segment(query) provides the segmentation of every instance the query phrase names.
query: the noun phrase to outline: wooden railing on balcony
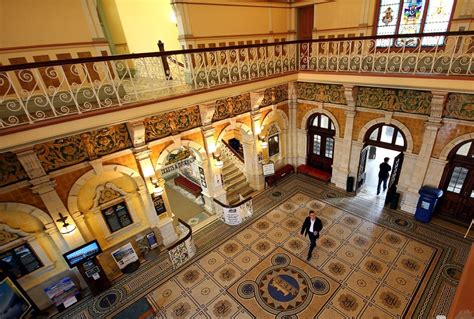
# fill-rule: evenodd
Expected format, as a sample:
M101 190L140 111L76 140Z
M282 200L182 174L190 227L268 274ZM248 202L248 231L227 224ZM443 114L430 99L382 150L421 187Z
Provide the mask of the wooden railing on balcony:
M136 103L147 103L164 97L271 77L302 71L377 74L409 74L419 76L435 76L470 78L474 73L474 31L462 32L351 38L323 39L201 49L85 58L14 65L0 66L0 134L7 128L75 115L79 115L108 108L118 108Z

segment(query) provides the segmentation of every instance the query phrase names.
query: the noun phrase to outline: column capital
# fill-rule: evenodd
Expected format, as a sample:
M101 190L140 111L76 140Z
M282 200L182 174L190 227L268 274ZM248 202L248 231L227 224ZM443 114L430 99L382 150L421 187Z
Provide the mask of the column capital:
M215 111L215 104L216 103L213 102L209 103L199 104L199 108L202 124L202 126L212 125L212 121Z
M352 109L355 108L355 101L357 94L357 87L352 85L344 85L344 92L347 106Z
M152 150L146 149L138 148L136 153L134 149L134 155L135 157L138 161L146 159L150 157L151 151Z
M265 90L260 90L256 91L250 92L250 96L251 108L253 110L258 110L264 98L264 96Z
M145 132L146 132L144 124L142 120L137 120L139 121L131 121L127 122L127 127L131 137L132 143L134 147L138 147L143 145L146 143L146 139Z
M33 192L39 195L55 191L56 183L54 180L49 180L49 177L47 181L44 181L40 182L38 181L40 180L30 181L32 182L34 186L31 188ZM38 184L34 184L36 183L34 182L39 182Z
M16 156L28 175L30 179L33 179L41 177L46 175L46 173L44 169L41 164L41 163L33 149L30 149L16 154Z
M441 119L443 112L446 100L447 100L448 92L444 91L431 91L432 93L432 98L430 106L430 121L434 121L435 122Z

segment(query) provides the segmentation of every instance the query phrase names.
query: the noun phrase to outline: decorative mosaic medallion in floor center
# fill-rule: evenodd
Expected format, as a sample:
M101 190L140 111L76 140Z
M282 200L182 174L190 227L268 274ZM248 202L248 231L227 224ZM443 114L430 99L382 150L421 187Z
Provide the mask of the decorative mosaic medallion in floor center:
M259 318L308 318L319 312L335 291L339 287L338 283L284 249L278 247L274 252L260 262L249 272L229 288L229 292L253 314L258 314Z

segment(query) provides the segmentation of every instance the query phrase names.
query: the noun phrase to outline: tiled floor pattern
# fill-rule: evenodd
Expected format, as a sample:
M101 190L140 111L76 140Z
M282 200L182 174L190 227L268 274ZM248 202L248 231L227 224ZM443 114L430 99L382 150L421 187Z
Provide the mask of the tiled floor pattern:
M175 276L148 295L147 299L155 310L157 318L269 318L289 316L288 318L399 318L410 314L427 280L438 257L437 249L428 245L312 198L302 193L298 193L198 260L190 264ZM303 219L307 216L309 209L315 209L325 225L310 263L305 260L309 241L297 236Z

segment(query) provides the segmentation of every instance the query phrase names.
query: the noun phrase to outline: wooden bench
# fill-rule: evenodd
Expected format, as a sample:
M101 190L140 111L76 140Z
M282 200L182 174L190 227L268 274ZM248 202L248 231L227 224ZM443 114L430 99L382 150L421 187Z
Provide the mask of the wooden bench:
M198 185L193 182L182 176L177 176L174 180L175 185L180 187L184 189L192 194L196 197L197 197L201 194L202 190L202 188Z
M325 172L316 168L311 167L307 165L302 165L298 166L297 171L299 173L305 174L307 175L323 181L327 183L329 182L331 178L331 174L327 172Z
M282 179L289 174L294 173L295 171L293 166L289 164L287 164L275 171L275 174L272 176L267 176L266 179L268 186L271 186L276 185L277 182Z

